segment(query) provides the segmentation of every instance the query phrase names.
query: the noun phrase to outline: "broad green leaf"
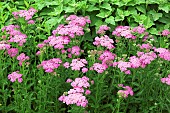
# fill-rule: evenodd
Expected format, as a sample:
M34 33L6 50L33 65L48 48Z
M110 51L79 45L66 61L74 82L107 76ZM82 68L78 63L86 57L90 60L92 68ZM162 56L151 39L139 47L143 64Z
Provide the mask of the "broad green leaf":
M123 21L125 19L119 16L116 16L115 19L115 21Z
M125 12L124 10L124 16L129 16L130 15L130 11L126 10Z
M167 13L169 13L170 9L170 3L168 4L163 4L159 5L159 9L165 11Z
M142 24L145 19L147 19L147 16L146 16L142 14L143 15L136 14L138 15L133 15L133 17L135 21L136 22L140 24Z
M154 25L153 21L150 21L152 20L148 17L143 21L143 25L147 28L149 28L153 25Z
M89 5L87 10L85 11L91 12L97 10L99 10L99 8L97 8L97 7L93 5Z
M115 21L113 16L108 17L110 18L106 18L105 22L109 24L115 25Z
M153 34L158 35L158 32L156 28L150 28L149 31L149 33Z
M141 6L136 6L137 10L145 14L146 14L146 6L144 5L139 5Z
M64 7L65 14L66 13L70 13L70 12L74 13L75 11L75 7Z
M137 9L136 11L135 7L128 7L128 11L129 11L131 15L132 13L132 16L136 14L137 14Z
M112 9L115 9L111 7L109 3L105 2L99 7L106 9L110 11L112 11Z
M152 10L147 13L151 15L152 15L153 20L155 21L158 20L161 16L162 18L162 13L158 13L154 10Z
M96 15L97 17L104 18L108 17L111 13L110 11L106 10L100 10L100 13Z

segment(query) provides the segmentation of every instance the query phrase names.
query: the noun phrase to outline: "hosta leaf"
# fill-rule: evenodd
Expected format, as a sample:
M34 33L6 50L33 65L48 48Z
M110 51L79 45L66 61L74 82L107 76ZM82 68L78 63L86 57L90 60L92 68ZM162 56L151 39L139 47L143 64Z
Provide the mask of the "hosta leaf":
M115 25L115 21L113 16L108 17L110 18L106 18L105 22L109 24Z

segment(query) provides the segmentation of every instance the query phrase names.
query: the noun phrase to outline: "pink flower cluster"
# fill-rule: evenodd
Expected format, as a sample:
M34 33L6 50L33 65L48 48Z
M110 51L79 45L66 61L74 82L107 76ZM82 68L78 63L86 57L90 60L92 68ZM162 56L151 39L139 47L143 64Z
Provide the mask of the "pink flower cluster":
M163 83L167 83L165 84L170 85L170 74L167 76L169 77L161 78L161 82Z
M129 60L129 62L120 61L116 62L113 63L113 67L119 66L117 67L123 72L125 72L125 74L131 74L130 70L127 69L130 68L140 68L138 67L145 68L148 64L152 63L150 62L157 58L157 55L153 52L143 53L145 52L137 52L137 56L131 56Z
M133 96L134 94L134 93L131 87L129 86L123 86L123 84L119 84L118 86L124 88L126 90L119 90L117 93L120 97L127 98L129 94L130 95Z
M156 59L157 57L157 55L153 52L143 53L145 52L137 52L137 54L141 63L141 67L143 68L147 67L145 66L151 63L151 61L152 61Z
M129 26L120 26L116 27L116 28L112 33L112 35L115 35L119 37L122 36L129 39L129 38L134 39L136 39L136 35L135 37L132 33L133 32L130 28Z
M131 68L131 63L130 62L118 61L120 62L115 62L113 63L113 67L119 66L117 67L123 72L125 72L125 74L131 74L130 70L126 69L129 68Z
M108 67L106 64L94 63L92 67L90 67L90 70L94 70L98 72L99 73L103 73Z
M52 58L52 59L44 61L39 65L38 64L38 69L40 67L44 67L42 68L46 71L44 72L51 73L55 70L53 69L57 69L60 65L62 62L63 61L59 58Z
M137 45L141 48L139 49L144 49L148 50L152 49L152 46L148 43L146 44L139 45L139 44Z
M48 40L44 40L44 43L48 43L49 45L54 47L55 49L59 49L59 50L63 49L65 44L67 44L71 41L70 40L68 36L56 36L58 37L54 36L50 36L49 38L48 36Z
M0 41L0 50L8 50L11 46L9 43L8 45L6 41Z
M79 59L73 59L71 64L70 65L73 71L74 70L80 70L82 67L82 72L84 73L88 71L88 70L85 66L88 62L87 63L86 59L82 59L78 58Z
M141 34L145 33L145 29L146 30L142 25L139 26L132 29L133 32L137 32L137 33Z
M28 55L27 57L24 53L21 53L18 57L17 55L17 60L19 60L19 65L22 66L22 64L25 60L29 60L30 59ZM16 54L16 53L15 52L15 54Z
M62 24L58 26L56 30L52 30L54 31L52 32L54 36L57 34L64 36L68 36L72 38L76 37L75 36L75 35L80 36L84 35L83 27L75 25L62 25Z
M33 15L38 11L33 8L31 8L27 11L28 10L21 10L17 12L14 12L12 13L17 20L19 18L17 17L22 17L26 19L24 20L28 20L28 24L34 24L34 21L29 19L32 19Z
M83 50L81 50L79 46L72 46L72 48L68 48L67 51L69 53L68 56L70 58L73 56L71 55L79 56L81 52L83 52Z
M20 31L19 31L15 29L19 29L19 26L17 25L8 25L10 26L6 26L2 28L3 33L5 30L6 32L6 33L10 35L9 38L8 42L13 42L20 43L17 45L22 46L26 41L27 36L26 35L21 33Z
M107 51L102 52L104 53L100 55L99 60L103 61L102 62L102 64L110 64L112 63L110 62L114 60L116 55L112 53L111 52L106 50ZM111 65L109 65L109 66L110 66Z
M170 50L163 48L155 48L154 46L154 49L153 47L154 51L159 53L158 56L163 59L169 61L170 61Z
M15 71L17 72L12 72L12 73L8 75L8 79L12 82L15 82L16 80L17 78L19 83L20 83L24 80L20 77L22 77L22 74L19 74L19 71Z
M109 27L106 25L101 25L98 31L97 30L97 34L105 34L106 31L111 29L109 28L111 27Z
M170 31L168 30L163 30L162 33L163 36L167 36L170 35Z
M18 48L11 48L7 50L8 55L11 57L15 57L18 53Z
M89 17L79 17L75 15L71 15L67 18L65 19L68 21L68 25L62 25L62 24L57 27L55 31L54 29L53 32L52 32L54 36L57 34L59 34L63 36L65 36L65 35L70 37L73 38L76 36L74 35L80 36L84 35L83 27L87 24L85 23L90 23L91 21L87 18Z
M75 15L71 15L65 19L68 21L69 21L69 25L74 25L84 27L87 23L91 23L91 21L87 16L85 17L79 17Z
M113 43L115 42L106 35L102 36L100 38L98 37L96 37L94 42L92 43L97 46L100 45L107 48L107 49L111 49L115 48L113 45Z
M66 105L75 104L78 106L86 107L88 103L88 101L84 95L83 94L85 93L87 95L91 93L91 91L86 88L88 88L90 87L89 80L89 78L85 76L81 77L83 78L76 78L75 81L73 81L70 79L67 80L67 82L70 82L72 87L73 87L73 88L69 90L70 91L64 93L63 95L59 97L59 101L63 101L61 102L68 104ZM86 92L85 90L86 89Z

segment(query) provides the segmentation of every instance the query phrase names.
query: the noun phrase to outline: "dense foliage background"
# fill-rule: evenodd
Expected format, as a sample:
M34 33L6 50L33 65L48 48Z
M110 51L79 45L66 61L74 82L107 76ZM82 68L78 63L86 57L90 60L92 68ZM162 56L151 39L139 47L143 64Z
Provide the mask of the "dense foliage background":
M107 48L101 47L96 47L93 43L97 36L101 37L104 36L96 33L99 29L101 25L106 25L111 28L104 33L114 40L115 49L109 50L116 55L114 62L117 62L124 58L124 61L129 61L129 57L136 56L138 51L146 52L153 52L154 48L147 50L142 50L137 46L138 44L143 45L142 38L147 34L133 34L138 38L135 40L128 39L121 36L112 35L112 31L114 31L117 26L128 26L132 29L140 25L145 28L150 39L146 42L157 48L165 48L168 52L170 48L170 35L163 36L161 31L170 29L170 2L167 0L5 0L0 2L0 29L11 24L20 26L20 31L27 35L27 41L22 47L12 42L11 46L19 49L19 53L26 53L26 55L30 57L29 64L24 64L24 66L19 66L17 58L11 58L5 50L0 50L0 111L3 113L35 113L63 113L67 112L76 113L166 113L170 112L170 86L161 82L161 78L167 77L170 73L170 65L169 60L166 60L159 57L156 58L144 68L130 68L131 73L129 76L123 72L117 67L110 66L102 73L98 73L89 69L94 63L101 62L98 58ZM91 23L87 23L85 27L83 27L84 35L77 36L67 45L65 45L65 50L74 46L79 46L81 50L83 50L79 56L72 56L72 58L68 58L66 54L61 54L61 51L52 47L46 46L40 49L37 45L52 36L54 30L61 24L68 25L66 18L73 14L79 16L85 17L86 15L91 21ZM90 80L94 80L94 83L89 88L92 94L86 95L88 102L88 106L84 107L73 105L67 105L59 101L59 97L65 92L69 91L71 87L66 81L69 77L73 80L78 77L82 77L87 76ZM52 59L53 58L62 58L62 63L67 62L72 62L72 59L80 58L88 61L87 67L89 70L86 74L79 71L74 71L70 68L68 69L61 66L55 70L55 73L47 73L41 68L37 68L38 65L47 60ZM35 24L29 25L23 18L15 19L12 13L21 10L28 10L32 7L37 10L37 11L33 17ZM127 98L122 98L117 92L121 89L117 84L123 84L132 87L134 95ZM23 74L23 83L8 81L8 75L18 70ZM5 32L0 32L0 41L2 41L4 36L8 37L10 35ZM39 49L43 53L39 56L35 55ZM170 59L170 53L166 56Z

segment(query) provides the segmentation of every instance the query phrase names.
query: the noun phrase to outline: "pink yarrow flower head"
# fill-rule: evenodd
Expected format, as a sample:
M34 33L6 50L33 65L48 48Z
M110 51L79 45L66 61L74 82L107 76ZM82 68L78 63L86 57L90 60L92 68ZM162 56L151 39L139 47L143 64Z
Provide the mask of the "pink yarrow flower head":
M71 49L71 54L73 54L77 56L81 54L80 53L81 50L79 46L73 46Z
M170 61L170 50L169 49L161 48L154 48L154 51L159 53L158 56L163 59L169 61Z
M7 41L9 42L13 42L20 43L17 45L22 46L26 41L27 35L23 34L19 34L21 35L16 35L12 37Z
M141 66L141 62L139 58L135 56L131 56L129 61L130 61L131 68L139 68Z
M68 36L72 38L74 38L76 36L80 36L84 35L84 32L82 27L81 26L73 25L59 25L56 30L52 30L54 31L52 32L54 36L57 34L64 36Z
M97 34L105 34L106 31L111 29L109 28L111 27L109 27L106 25L101 25L98 31L97 30Z
M47 43L51 46L52 46L56 49L60 49L58 50L64 49L64 45L68 44L70 41L70 40L68 36L60 36L54 37L56 36L51 36L47 38L49 39L44 42Z
M130 74L130 70L127 69L130 68L131 68L131 63L129 62L119 61L115 63L114 61L114 68L117 64L117 67L123 72L125 72L125 74Z
M170 85L170 74L167 76L169 77L161 78L161 82L166 84L169 85Z
M110 66L115 58L117 56L115 54L111 53L112 52L105 50L107 51L102 52L104 53L100 55L99 60L103 61L102 62L102 64L106 64Z
M34 20L30 20L26 23L31 24L35 24L35 21Z
M66 62L62 65L66 68L69 68L70 66L69 62Z
M133 32L136 32L140 34L144 33L146 29L142 26L144 25L141 25L132 29Z
M17 60L19 60L19 65L22 66L22 63L25 61L30 59L28 55L27 57L24 53L21 53L18 57L17 55Z
M97 46L100 45L107 48L107 49L111 49L115 48L113 45L113 43L115 42L106 35L102 36L100 38L98 37L96 37L94 42L92 43Z
M44 61L39 65L37 66L40 67L44 67L42 68L46 71L44 72L51 73L55 70L53 69L57 69L60 65L62 62L63 61L59 58L52 58L52 59Z
M71 64L70 65L73 71L74 70L79 70L84 67L85 67L85 66L87 63L86 59L73 59Z
M7 50L8 55L11 57L15 57L18 53L18 48L11 48Z
M147 44L137 45L141 48L139 49L144 49L148 50L152 49L152 47L148 42Z
M168 36L170 33L170 31L168 30L163 30L162 33L163 36Z
M74 25L84 27L87 23L91 23L90 19L86 16L87 17L79 17L75 15L71 15L65 19L68 21L69 21L69 25Z
M21 79L22 75L23 74L19 74L19 71L15 71L17 72L12 72L12 73L8 75L8 79L12 82L15 82L18 78L18 82L21 83L22 81L22 77Z
M136 35L135 37L132 33L132 31L129 26L120 26L116 27L116 28L112 33L112 35L115 35L119 37L121 36L129 39L129 38L134 39L136 39Z
M21 10L17 12L14 12L12 13L17 20L20 16L21 17L25 18L25 20L29 20L32 19L33 15L38 11L33 8L31 8L27 11L28 10Z
M89 82L89 78L85 76L81 77L83 78L76 78L74 81L70 79L67 79L67 83L71 83L71 86L74 87L67 92L64 92L64 94L58 98L60 102L61 100L62 102L67 104L68 105L72 104L76 104L77 106L86 107L88 103L88 101L84 95L85 94L87 95L91 93L91 91L86 88L91 87L90 86ZM86 89L86 92L85 90Z
M0 41L0 50L8 50L11 46L11 45L6 43L6 41Z
M124 90L120 90L116 93L120 96L119 97L127 98L129 95L133 96L134 94L134 93L131 87L129 86L122 86L122 88L126 89ZM120 87L120 86L119 85L119 87Z
M89 69L97 71L99 73L103 73L108 67L106 64L94 63L92 67Z

